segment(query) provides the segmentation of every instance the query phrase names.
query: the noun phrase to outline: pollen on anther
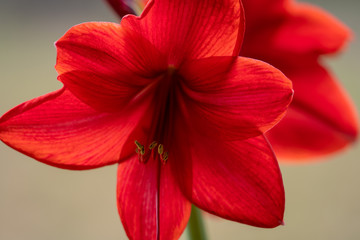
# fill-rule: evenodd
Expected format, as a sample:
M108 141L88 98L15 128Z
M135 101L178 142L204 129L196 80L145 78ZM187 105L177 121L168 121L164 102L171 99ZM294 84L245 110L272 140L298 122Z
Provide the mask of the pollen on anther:
M135 149L136 153L139 153L139 151L141 155L144 155L145 153L145 149L143 145L141 144L136 140L135 139L135 144L137 147L137 149Z
M158 143L155 141L153 141L149 146L150 151L151 150L156 147Z
M165 152L161 155L160 156L160 157L164 165L167 161L168 159L168 154L169 153Z
M162 155L164 151L164 148L162 144L159 144L158 149L158 154Z
M154 141L148 146L149 150L147 151L145 151L145 147L139 141L135 140L134 142L136 146L135 152L138 154L139 161L142 163L146 163L151 157L152 156L155 160L155 156L154 155L156 150L155 149L157 146L157 152L162 163L165 165L168 159L168 152L164 151L164 145L162 144L158 144L158 142Z

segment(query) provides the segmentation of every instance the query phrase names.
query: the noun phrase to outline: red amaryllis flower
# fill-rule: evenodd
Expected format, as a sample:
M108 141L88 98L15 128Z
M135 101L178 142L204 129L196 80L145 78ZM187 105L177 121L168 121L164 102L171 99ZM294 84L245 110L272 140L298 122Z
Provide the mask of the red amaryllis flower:
M72 27L56 44L58 52L56 68L59 74L58 79L65 85L62 89L19 105L0 118L0 138L8 145L44 163L66 169L88 169L119 163L117 195L119 213L126 232L131 239L171 239L179 237L186 225L190 212L190 202L204 210L224 218L260 227L275 227L282 222L284 207L284 193L281 175L276 159L263 133L274 125L283 115L292 97L291 83L282 73L266 63L238 56L244 32L243 10L240 1L220 0L175 0L150 2L140 18L130 15L122 19L121 23L86 23Z
M291 0L243 0L247 24L246 33L241 55L263 60L282 70L284 74L292 80L295 92L294 99L285 118L267 134L276 154L282 158L298 160L304 160L314 157L319 157L339 150L347 146L356 139L358 132L358 122L356 112L350 99L334 75L321 62L321 56L338 52L348 41L351 35L349 30L335 18L317 7L304 3L297 3Z

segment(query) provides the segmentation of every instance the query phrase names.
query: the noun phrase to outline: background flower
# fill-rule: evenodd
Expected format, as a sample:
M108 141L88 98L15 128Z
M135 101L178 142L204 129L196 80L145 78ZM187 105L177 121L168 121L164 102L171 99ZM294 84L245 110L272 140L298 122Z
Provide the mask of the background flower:
M7 239L39 239L86 239L90 240L107 239L124 239L115 204L116 166L111 166L91 171L79 172L66 171L43 165L12 150L2 144L0 148L0 189L1 193L0 204L0 239ZM56 1L34 0L32 6L26 1L3 0L0 4L0 28L2 33L0 37L0 67L1 71L0 106L1 114L16 105L24 101L59 88L60 84L54 81L57 74L53 67L55 63L56 51L53 43L67 30L75 24L96 19L107 21L117 21L116 17L102 1L96 0ZM355 239L359 236L360 194L358 190L348 187L360 182L359 169L360 148L356 146L345 154L332 158L340 161L331 161L316 165L296 167L282 167L287 191L286 226L270 230L253 228L226 221L206 220L211 239L221 239L238 240L240 235L243 239L274 239L278 240L299 239ZM360 3L356 0L332 1L316 0L317 3L337 16L353 29L355 37L348 50L338 57L327 61L354 99L357 106L360 106L360 100L358 92L360 88L358 62L360 54L360 46L357 38L360 34L359 18L358 11Z
M302 161L317 157L321 157L340 150L354 142L358 133L358 120L356 111L352 102L336 77L326 65L323 58L328 55L340 52L347 44L351 38L351 31L332 15L321 9L312 5L298 2L294 0L243 0L247 22L246 33L241 55L263 60L275 66L281 70L293 81L295 93L293 102L285 118L267 134L274 149L280 158L291 159Z

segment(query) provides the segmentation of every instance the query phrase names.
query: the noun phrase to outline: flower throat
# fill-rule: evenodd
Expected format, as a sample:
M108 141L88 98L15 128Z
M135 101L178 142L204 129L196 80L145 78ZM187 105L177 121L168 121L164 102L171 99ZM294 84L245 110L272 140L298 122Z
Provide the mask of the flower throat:
M144 163L148 162L150 158L159 160L165 165L169 156L168 151L165 152L164 143L170 143L171 135L173 124L172 120L174 115L176 106L175 101L175 90L178 81L181 77L177 73L177 69L173 65L169 65L167 70L156 80L154 95L154 110L155 114L154 120L151 125L150 132L148 136L152 136L150 141L146 140L144 145L136 139L134 142L136 146L135 151L138 156L139 162Z

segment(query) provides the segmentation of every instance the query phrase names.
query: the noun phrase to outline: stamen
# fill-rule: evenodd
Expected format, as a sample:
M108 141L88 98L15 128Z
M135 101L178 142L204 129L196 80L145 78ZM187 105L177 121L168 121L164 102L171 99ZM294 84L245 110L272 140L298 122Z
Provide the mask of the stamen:
M144 163L145 163L149 160L151 156L152 156L154 160L156 156L155 155L155 147L158 146L157 151L161 160L163 164L167 164L166 163L168 159L168 152L164 151L164 147L163 144L159 144L155 141L152 142L148 147L150 151L145 151L145 147L141 143L136 140L135 141L136 148L135 151L138 156L139 162Z
M145 154L145 150L144 146L140 144L137 140L135 140L135 144L136 144L138 151L137 150L137 154L139 150L142 155Z
M161 155L160 154L160 159L161 159L163 164L167 164L166 163L168 159L168 154L169 153L165 152Z
M149 146L150 151L151 150L156 147L158 143L155 141L153 141Z
M141 148L143 146L136 140L135 139L135 143L138 148Z
M158 149L158 154L161 155L163 154L164 149L162 144L159 144Z

